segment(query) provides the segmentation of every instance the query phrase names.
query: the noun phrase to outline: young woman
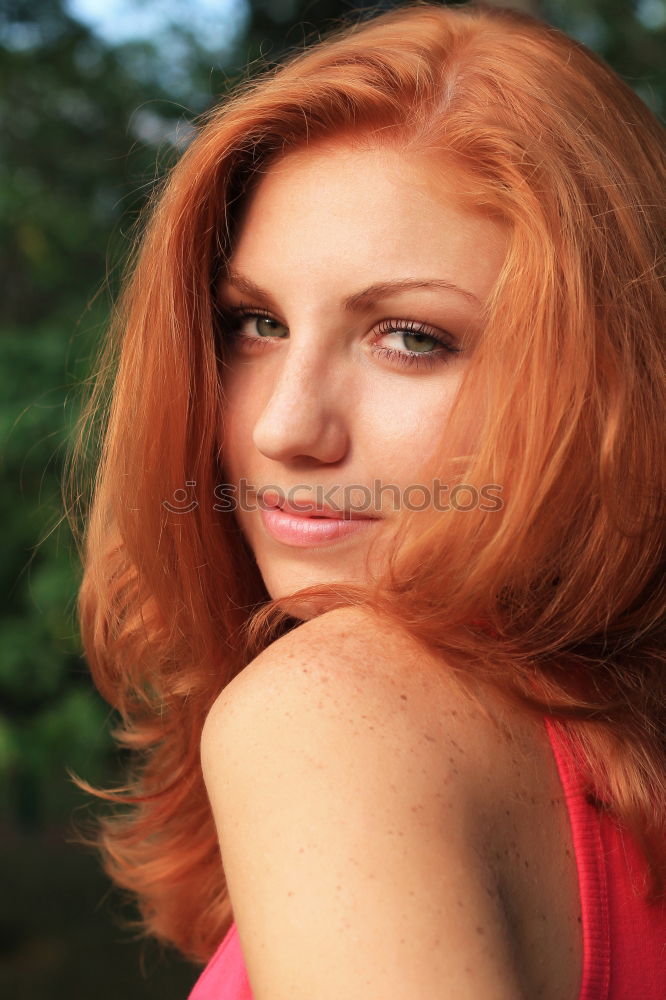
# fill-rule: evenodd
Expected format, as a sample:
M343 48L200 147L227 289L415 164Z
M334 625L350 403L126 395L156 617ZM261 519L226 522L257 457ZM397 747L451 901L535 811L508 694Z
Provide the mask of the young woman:
M445 8L419 3L349 26L241 87L209 116L157 199L100 368L114 379L86 538L80 612L85 648L97 685L125 723L117 737L136 759L125 788L99 793L126 807L102 821L99 839L111 877L138 897L145 931L208 965L191 997L262 1000L468 998L570 1000L655 1000L666 995L666 677L663 658L663 345L664 132L653 115L607 66L580 45L531 18L495 9ZM100 409L105 384L101 376L86 419Z

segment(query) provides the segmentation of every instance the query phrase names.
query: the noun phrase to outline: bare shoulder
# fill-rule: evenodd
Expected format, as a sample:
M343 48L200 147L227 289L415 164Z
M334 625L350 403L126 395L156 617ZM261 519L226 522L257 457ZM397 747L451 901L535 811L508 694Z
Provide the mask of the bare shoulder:
M287 736L314 747L325 724L328 740L337 739L349 744L371 743L388 756L399 753L401 761L412 760L415 768L438 788L444 783L457 784L462 801L457 806L474 812L474 830L481 849L488 851L492 845L483 839L505 814L505 800L527 799L542 782L542 767L549 768L550 753L543 725L513 707L488 688L463 680L453 664L428 650L405 631L388 627L385 621L366 608L345 607L317 616L276 641L253 660L222 692L208 715L201 742L204 772L222 758L213 749L224 739L229 755L238 736L243 748L244 733L255 732L252 744L257 753L276 749L269 746L271 723L281 735L279 746Z
M451 731L469 732L469 721L473 717L496 733L499 724L497 712L473 697L441 659L429 653L406 632L389 628L380 617L365 608L345 607L329 611L304 623L273 643L258 656L223 690L207 718L206 729L214 728L219 721L253 702L259 710L279 712L289 697L313 700L313 707L333 713L343 711L345 720L350 721L349 708L356 717L359 705L381 717L384 726L399 717L428 730L432 738L444 735L448 726ZM473 742L478 745L478 730Z
M462 997L539 995L547 1000L576 996L582 960L576 867L566 809L544 725L491 694L459 683L452 665L362 608L342 608L317 617L270 645L225 688L208 716L202 739L202 766L218 831L225 873L253 987L266 999L366 995L369 982L375 994L391 997L447 996L446 982Z
M503 727L452 680L450 671L409 636L388 631L372 613L352 607L325 613L273 643L227 686L211 711L202 735L202 765L217 828L227 883L253 990L265 999L376 995L399 999L444 996L515 998L526 996L494 870L480 846L478 801L488 794L489 763Z
M389 760L396 754L404 761L405 743L416 767L417 760L423 775L426 757L431 763L433 779L441 775L443 753L457 772L461 762L453 758L462 750L454 735L470 719L463 717L463 698L457 687L408 635L387 629L378 617L365 609L346 607L330 611L307 622L271 644L224 689L210 711L202 736L202 760L205 776L237 753L249 767L251 757L265 753L287 752L288 743L311 755L321 754L321 767L329 767L328 760L341 760L342 748L357 753L372 745ZM471 705L466 707L467 716L474 710Z

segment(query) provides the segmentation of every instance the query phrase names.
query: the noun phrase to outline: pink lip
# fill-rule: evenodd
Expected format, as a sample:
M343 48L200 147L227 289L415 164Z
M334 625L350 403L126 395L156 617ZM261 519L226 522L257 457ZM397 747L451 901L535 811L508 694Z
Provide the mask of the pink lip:
M281 503L276 503L272 506L296 517L325 518L347 520L365 518L372 518L372 515L362 512L344 508L333 508L325 504L318 505L305 501L302 505L289 503L285 501Z
M277 540L293 546L307 547L334 542L347 537L377 521L379 519L363 515L352 515L347 517L331 516L323 511L331 509L318 507L307 512L295 513L295 508L285 505L284 509L279 508L261 509L261 515L264 526L270 535Z

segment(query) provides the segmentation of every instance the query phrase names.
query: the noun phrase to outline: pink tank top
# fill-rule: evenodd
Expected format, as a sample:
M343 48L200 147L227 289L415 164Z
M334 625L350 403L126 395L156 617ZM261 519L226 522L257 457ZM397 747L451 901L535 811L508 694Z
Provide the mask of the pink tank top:
M609 816L590 803L569 751L553 725L545 719L548 734L555 757L569 815L577 866L582 913L583 951L582 981L577 1000L666 1000L666 901L656 906L648 906L643 898L647 867L636 845L627 833L623 834ZM231 927L194 986L187 1000L253 1000L235 923Z

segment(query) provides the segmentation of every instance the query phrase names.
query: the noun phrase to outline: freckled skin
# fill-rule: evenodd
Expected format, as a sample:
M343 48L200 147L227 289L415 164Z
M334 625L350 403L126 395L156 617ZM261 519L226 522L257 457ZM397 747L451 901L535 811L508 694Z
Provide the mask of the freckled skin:
M488 872L482 893L504 914L529 1000L575 1000L582 954L576 875L566 812L546 734L530 720L509 714L500 704L487 703L488 718L454 694L444 673L437 672L435 659L424 669L423 653L404 637L378 633L367 614L346 608L308 623L297 630L309 646L313 668L297 670L314 694L314 704L345 717L345 742L364 742L371 722L387 747L398 745L393 731L409 718L409 740L402 743L400 788L390 779L385 783L398 797L404 788L423 787L422 747L439 755L439 786L430 786L426 795L405 799L403 816L412 818L384 823L379 812L372 815L372 828L382 830L386 840L404 845L404 855L414 854L413 830L422 824L425 838L432 838L432 803L437 801L441 823L456 822L461 803L450 782L466 785L476 818L473 842ZM344 878L332 884L328 898L340 901L340 909L329 910L334 933L359 934L353 913L366 892L358 884L364 878L368 893L384 883L385 871L368 864L373 858L352 852L344 856ZM322 648L317 629L325 634L327 618L360 617L358 630L330 638L339 655L334 669L322 673L316 655ZM488 928L463 895L449 903L469 923L473 938L488 948ZM261 687L270 703L279 704L287 657L274 674L262 676ZM437 951L435 940L444 918L434 906L422 931L423 947ZM294 849L294 857L306 859L318 850L320 834L312 829ZM407 882L403 899L422 902L422 886L417 893ZM330 744L313 766L331 768ZM339 798L339 820L344 823L346 807L344 787ZM317 688L330 692L325 703L317 697ZM297 882L288 886L297 899L301 891ZM244 680L253 663L229 687ZM383 680L379 689L373 680L379 672ZM289 727L294 727L294 713L287 713ZM351 692L350 699L340 697L340 690ZM393 857L399 862L400 850Z

